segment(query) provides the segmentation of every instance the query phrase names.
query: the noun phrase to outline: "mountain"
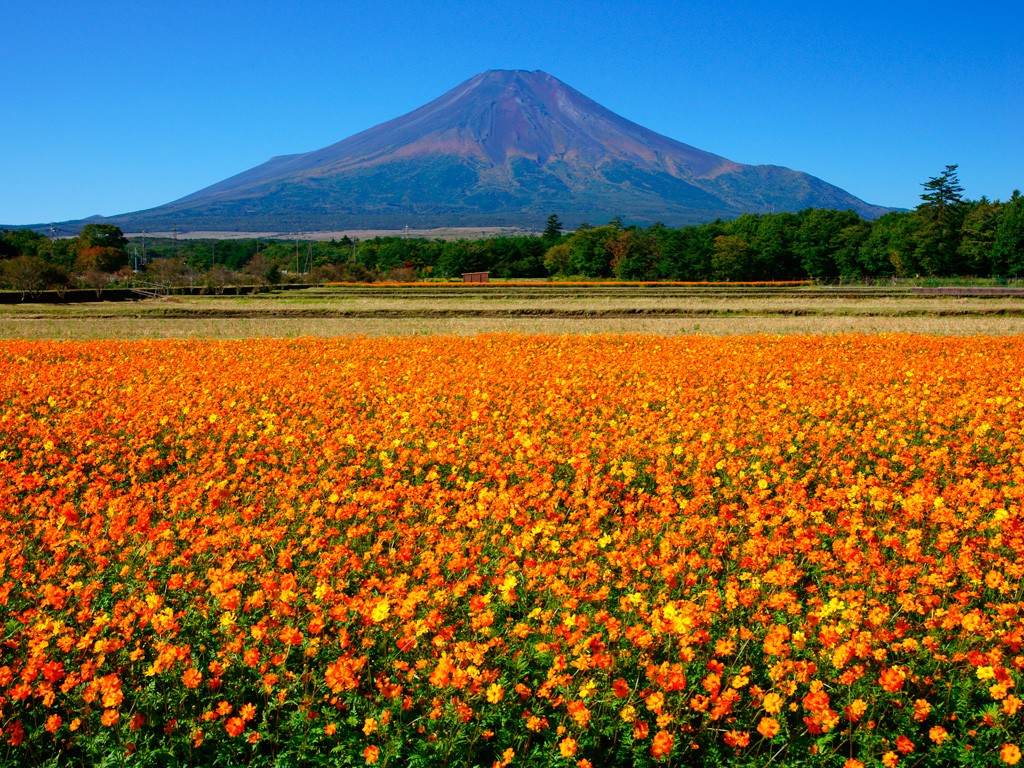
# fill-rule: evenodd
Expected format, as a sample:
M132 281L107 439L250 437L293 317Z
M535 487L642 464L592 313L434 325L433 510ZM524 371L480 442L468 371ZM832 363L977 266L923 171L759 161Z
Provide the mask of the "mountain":
M498 70L479 74L418 109L317 151L276 157L256 167L158 208L101 219L127 230L208 230L321 231L341 229L500 225L539 229L549 213L557 213L569 227L584 221L603 223L618 215L628 222L683 225L754 212L794 211L809 207L852 209L870 219L887 212L813 176L778 166L740 164L669 138L623 118L542 71Z

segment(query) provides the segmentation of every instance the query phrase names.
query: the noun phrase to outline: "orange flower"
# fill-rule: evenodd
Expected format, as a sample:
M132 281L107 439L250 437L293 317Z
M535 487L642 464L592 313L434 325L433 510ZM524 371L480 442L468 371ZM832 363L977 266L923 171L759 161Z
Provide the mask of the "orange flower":
M182 679L184 685L188 688L197 688L202 680L202 674L196 668L190 668L184 672Z
M782 709L784 702L783 697L774 692L769 692L764 697L762 701L762 708L769 714L778 714Z
M1 741L27 740L31 728L49 728L71 752L89 750L98 718L160 711L163 693L189 705L143 740L156 749L189 736L199 743L215 720L253 742L258 714L244 681L305 716L324 739L337 716L375 716L406 762L451 719L473 723L479 705L498 708L514 685L519 713L500 734L524 746L519 761L537 763L538 735L562 728L554 741L624 723L655 757L674 728L689 753L787 736L793 756L807 754L823 734L845 734L876 762L939 762L960 730L1016 725L1021 713L1022 632L1019 477L1022 339L895 335L791 337L525 336L75 343L0 341L0 610L9 614L0 692L7 699ZM58 725L56 711L94 714ZM893 711L915 727L900 739Z
M654 735L651 751L652 756L659 758L669 754L671 752L674 742L673 736L665 730L660 730Z
M228 719L225 723L225 729L230 737L235 737L241 734L245 728L245 721L240 717L235 716Z
M1015 765L1021 760L1022 754L1018 746L1011 744L1005 744L1000 751L1000 758L1004 764Z
M1021 699L1014 695L1008 695L1003 701L1001 706L1003 713L1013 718L1021 708L1024 703Z
M364 748L363 755L364 759L367 764L371 764L376 763L379 757L380 751L378 747L371 745Z
M886 692L894 692L899 691L902 687L904 682L905 676L904 672L900 669L896 668L885 668L881 674L879 680L880 685Z
M54 714L49 716L46 721L45 727L46 731L52 733L58 730L62 724L62 718L58 715Z
M646 698L645 703L647 709L656 714L660 713L664 703L664 694L659 691L651 694Z
M118 711L114 709L105 709L101 717L101 722L104 727L113 727L119 720L120 715Z
M778 733L780 729L780 724L776 719L769 717L764 717L759 722L757 726L757 730L765 739L773 739Z
M284 644L291 646L297 646L301 644L303 640L303 635L296 627L287 627L281 631L279 637Z
M859 698L854 700L851 704L844 708L844 713L850 722L857 722L867 710L868 706L864 700Z
M736 748L746 748L750 742L750 737L749 733L745 731L730 730L725 733L724 740L728 746Z
M577 752L577 742L571 737L566 737L559 742L559 751L562 756L566 758L572 757Z
M931 709L930 703L922 699L917 699L914 703L914 707L913 716L916 721L921 722L927 719L930 713Z

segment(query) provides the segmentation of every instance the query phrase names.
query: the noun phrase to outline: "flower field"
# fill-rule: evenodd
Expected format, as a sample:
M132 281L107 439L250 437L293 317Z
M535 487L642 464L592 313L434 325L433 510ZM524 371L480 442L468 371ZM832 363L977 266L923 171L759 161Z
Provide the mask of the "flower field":
M0 342L0 765L34 765L751 766L1014 765L1024 746L1024 339L904 336L768 337L547 337L495 335L471 338L127 342Z

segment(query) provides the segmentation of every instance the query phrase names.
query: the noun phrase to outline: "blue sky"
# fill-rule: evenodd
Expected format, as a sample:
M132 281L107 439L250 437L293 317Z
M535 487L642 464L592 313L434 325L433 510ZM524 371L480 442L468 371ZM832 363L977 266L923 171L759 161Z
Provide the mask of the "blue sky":
M468 2L174 2L40 2L6 4L0 76L0 224L29 224L135 211L169 202L276 156L316 149L409 111L486 69L542 69L630 120L692 145L742 163L782 165L816 175L874 204L916 206L923 181L955 162L968 196L1004 199L1024 184L1024 40L1017 2L960 3L926 2L836 4L816 2L527 2L492 4Z

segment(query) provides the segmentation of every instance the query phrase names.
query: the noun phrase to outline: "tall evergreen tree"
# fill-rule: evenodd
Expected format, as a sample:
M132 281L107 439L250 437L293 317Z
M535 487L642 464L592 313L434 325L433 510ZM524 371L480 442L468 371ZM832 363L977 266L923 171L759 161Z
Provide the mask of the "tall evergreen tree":
M548 218L545 229L542 234L543 239L550 241L556 241L561 237L563 229L563 225L557 214L552 213Z
M960 205L963 201L962 194L964 190L958 179L958 164L946 165L944 170L939 176L930 177L928 181L922 184L925 190L920 196L924 206L934 207L941 215L947 207Z
M964 190L959 181L957 173L958 165L946 165L942 173L922 184L925 190L921 195L922 202L916 210L923 222L915 251L916 262L928 273L934 275L949 275L965 273L966 269L960 262L959 247L963 223L966 212L962 194Z

